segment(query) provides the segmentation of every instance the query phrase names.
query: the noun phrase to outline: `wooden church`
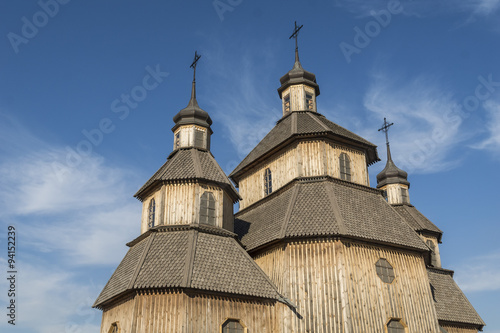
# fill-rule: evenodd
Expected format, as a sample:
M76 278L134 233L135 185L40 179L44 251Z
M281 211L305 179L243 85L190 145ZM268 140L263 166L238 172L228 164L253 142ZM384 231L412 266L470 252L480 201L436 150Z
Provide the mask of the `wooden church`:
M375 145L317 113L317 101L320 91L314 74L302 68L296 46L294 67L280 79L279 95L282 101L283 116L276 125L227 177L210 152L211 118L197 103L194 77L189 105L174 116L173 149L166 161L135 195L143 204L140 235L127 244L129 250L96 300L94 306L103 311L101 333L205 332L244 333L287 332L470 333L482 330L484 323L453 279L453 271L441 267L439 248L442 231L411 204L407 172L395 167L387 140L387 165L377 176L377 188L369 187L368 166L380 161ZM233 214L233 205L239 201L239 212ZM299 27L293 33L296 44ZM194 74L199 56L195 55ZM391 125L384 121L384 132Z

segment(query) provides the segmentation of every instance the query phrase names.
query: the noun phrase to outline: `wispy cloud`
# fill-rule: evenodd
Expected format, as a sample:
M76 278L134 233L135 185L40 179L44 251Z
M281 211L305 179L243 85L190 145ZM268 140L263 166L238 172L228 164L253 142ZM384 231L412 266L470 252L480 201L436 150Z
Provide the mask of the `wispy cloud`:
M18 246L18 255L23 258L19 268L19 286L23 288L18 300L23 309L19 311L19 320L28 331L53 332L90 332L99 330L100 313L90 308L102 286L94 286L93 271L110 270L106 265L116 266L127 250L125 243L139 234L141 204L130 196L137 187L138 175L130 169L114 166L99 156L88 156L77 165L65 169L61 176L53 169L53 162L63 162L67 155L65 147L39 139L12 117L1 114L0 130L2 143L2 156L0 162L0 207L3 217L1 225L14 225L18 236L21 240Z
M468 20L469 21L476 17L485 17L497 12L500 7L500 0L467 0L463 1L445 0L423 0L419 1L405 0L398 1L403 8L403 13L407 15L420 17L440 15L444 13L463 13L471 15ZM336 6L341 7L352 13L358 17L366 17L371 15L371 11L378 11L387 8L391 0L376 0L372 1L354 0L335 0Z
M483 108L487 111L487 120L486 126L488 133L488 138L477 144L471 146L472 148L489 150L500 154L500 103L492 100L488 100L483 104Z
M456 269L456 273L455 278L462 289L467 292L484 291L495 291L500 290L500 252L494 252L486 255L470 258L460 264Z
M436 84L436 80L431 77L421 76L412 80L401 82L384 74L376 74L364 98L364 107L378 120L386 118L397 125L393 127L390 137L392 152L398 166L412 173L427 173L443 171L452 168L458 164L459 160L452 158L450 152L468 137L463 130L459 131L462 121L460 117L453 117L457 104L446 90Z

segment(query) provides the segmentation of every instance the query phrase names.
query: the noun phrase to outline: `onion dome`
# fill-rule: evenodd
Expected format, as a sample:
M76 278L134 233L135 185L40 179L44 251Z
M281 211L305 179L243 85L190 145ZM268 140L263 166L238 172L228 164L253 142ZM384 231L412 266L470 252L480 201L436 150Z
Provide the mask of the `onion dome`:
M187 125L191 124L209 128L212 123L212 121L208 113L199 107L196 98L196 89L195 82L193 79L191 98L187 106L183 109L178 112L173 118L175 125L172 130L175 131L179 126L183 125Z
M287 88L292 85L301 84L305 84L314 88L317 97L320 93L319 86L316 82L316 78L314 74L303 69L300 62L299 57L298 50L296 47L295 54L295 62L293 68L283 76L280 78L281 86L278 90L280 98L282 98L282 92Z
M387 162L385 167L377 176L377 188L380 188L388 184L403 184L409 186L410 184L407 179L408 175L405 171L398 168L394 163L391 156L389 144L387 142Z

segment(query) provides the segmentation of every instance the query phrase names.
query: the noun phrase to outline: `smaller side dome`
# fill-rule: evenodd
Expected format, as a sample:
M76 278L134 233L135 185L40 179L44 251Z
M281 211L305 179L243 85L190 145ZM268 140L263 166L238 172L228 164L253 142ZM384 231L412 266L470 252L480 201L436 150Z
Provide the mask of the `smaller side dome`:
M405 171L398 168L394 163L391 156L390 147L387 143L387 153L388 159L385 167L377 176L377 188L380 188L388 184L403 184L409 187L410 185L407 179L408 175Z
M172 130L175 131L179 126L183 125L187 125L191 124L209 128L212 123L212 120L207 112L200 108L197 102L196 97L196 91L195 82L193 81L192 85L192 89L191 98L187 106L183 109L178 112L173 118L175 125Z

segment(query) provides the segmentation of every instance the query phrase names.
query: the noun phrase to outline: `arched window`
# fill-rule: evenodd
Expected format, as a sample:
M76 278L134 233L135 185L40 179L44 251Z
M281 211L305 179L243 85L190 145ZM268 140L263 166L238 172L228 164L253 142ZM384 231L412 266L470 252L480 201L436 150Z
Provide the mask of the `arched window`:
M351 181L351 174L350 161L348 155L345 153L341 153L339 158L340 166L340 177L342 180Z
M265 195L270 195L268 194L272 193L272 174L270 169L268 167L265 171L264 180L264 185Z
M117 333L119 332L118 328L118 324L116 322L112 324L111 325L111 326L109 330L108 329L108 333Z
M390 333L405 333L405 329L403 325L400 321L395 319L391 319L387 325L387 332Z
M148 211L148 224L149 228L151 228L155 226L155 202L154 198L151 200L149 204Z
M434 242L431 240L427 240L426 243L430 249L431 251L431 260L430 264L435 267L437 266L437 261L436 250Z
M216 208L214 195L210 192L204 192L201 197L200 204L200 216L199 223L207 224L215 226L216 224Z
M233 319L228 319L223 323L222 328L222 333L244 333L245 329L239 320Z

